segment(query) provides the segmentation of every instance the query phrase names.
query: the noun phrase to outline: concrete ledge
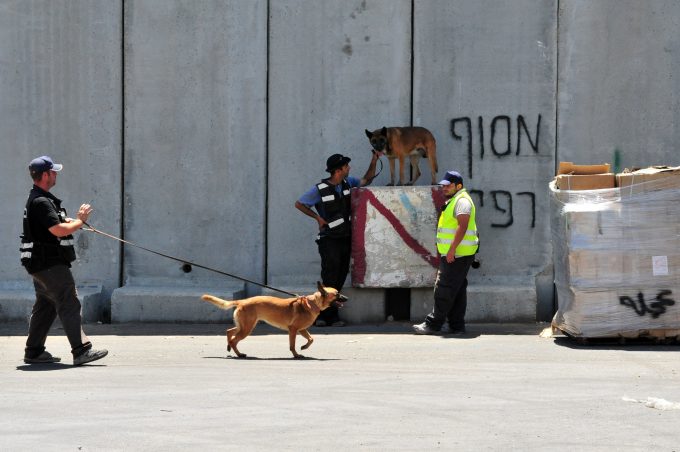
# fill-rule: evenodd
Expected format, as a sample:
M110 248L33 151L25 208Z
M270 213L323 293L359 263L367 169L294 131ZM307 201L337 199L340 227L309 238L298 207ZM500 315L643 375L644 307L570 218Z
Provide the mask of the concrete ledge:
M340 292L350 300L339 310L340 318L350 324L356 324L378 322L385 322L385 293L384 289L369 289L346 287ZM316 286L298 287L277 287L286 291L302 295L308 295L317 291ZM268 289L263 289L262 294L280 297L288 297L288 295Z
M35 301L35 291L31 288L14 288L10 289L0 289L0 322L21 321L29 322L32 308ZM102 294L102 286L97 284L89 284L77 287L78 296L81 303L83 323L95 323L103 320L103 314L104 306Z
M532 322L536 320L537 295L535 285L500 285L488 284L482 285L470 284L468 288L468 298L466 320L472 322ZM433 294L433 288L422 289L414 288L411 292L411 319L415 321L421 320L432 311L434 301Z
M228 286L212 287L171 287L167 286L127 285L113 291L111 302L111 323L138 322L149 322L170 323L185 322L208 323L220 323L233 321L233 310L228 311L222 310L200 299L201 295L207 293L229 300L242 298L245 292L242 284Z

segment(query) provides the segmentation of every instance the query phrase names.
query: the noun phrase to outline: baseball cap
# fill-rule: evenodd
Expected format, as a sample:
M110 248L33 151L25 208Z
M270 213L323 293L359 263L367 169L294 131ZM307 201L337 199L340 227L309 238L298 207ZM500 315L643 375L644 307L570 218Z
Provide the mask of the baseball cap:
M63 166L62 164L54 163L51 157L47 156L42 156L32 160L29 165L29 169L31 174L43 172L49 170L55 171L57 172L62 170Z
M343 166L351 161L351 159L340 154L332 154L327 160L327 166L326 171L331 172L335 169L339 168Z
M450 185L451 183L456 184L463 184L463 179L460 173L456 171L448 171L445 175L444 179L443 179L437 184L442 185Z

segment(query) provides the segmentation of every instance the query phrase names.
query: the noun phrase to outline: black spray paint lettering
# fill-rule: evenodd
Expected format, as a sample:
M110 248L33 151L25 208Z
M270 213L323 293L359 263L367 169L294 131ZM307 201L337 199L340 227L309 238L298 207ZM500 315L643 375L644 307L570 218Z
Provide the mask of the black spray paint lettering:
M672 294L672 290L660 290L655 299L656 301L652 302L647 306L643 293L639 292L636 300L628 296L620 296L619 298L620 304L632 308L638 316L643 316L648 313L655 319L666 312L666 306L673 306L675 301L665 297Z
M505 221L502 223L491 223L491 227L502 228L510 227L514 223L513 204L513 195L509 191L503 190L494 190L490 192L493 201L494 209L500 212L505 216ZM531 228L535 228L536 213L535 198L535 194L532 192L517 192L515 196L528 196L531 202L531 209L532 215L531 224ZM484 208L484 191L480 190L470 190L469 193L478 197L478 203L476 203L480 208Z
M493 118L489 125L490 136L489 143L491 151L496 157L502 158L512 154L512 119L506 115L501 115ZM539 154L539 137L542 115L538 114L535 136L532 138L523 115L518 115L515 122L516 126L516 138L515 155L519 156L522 150L523 137L525 136L534 154ZM472 163L473 159L473 144L472 119L468 117L459 117L451 120L451 132L454 139L461 141L464 137L455 130L458 123L463 123L467 141L468 167L470 178L473 177ZM483 161L485 153L485 131L484 120L482 116L477 117L477 138L479 146L479 156Z

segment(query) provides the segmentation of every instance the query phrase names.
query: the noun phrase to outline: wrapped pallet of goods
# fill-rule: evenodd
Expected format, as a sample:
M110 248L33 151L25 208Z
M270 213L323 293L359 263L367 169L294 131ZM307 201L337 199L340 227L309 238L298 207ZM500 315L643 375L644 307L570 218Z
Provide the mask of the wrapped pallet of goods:
M628 338L651 337L662 339L680 339L680 269L680 167L651 167L636 171L628 171L614 175L607 171L598 178L598 174L560 174L550 183L551 201L551 227L558 308L551 325L575 338L604 338L619 337ZM573 181L566 180L570 176L591 176L591 183L578 185L587 188L574 189Z

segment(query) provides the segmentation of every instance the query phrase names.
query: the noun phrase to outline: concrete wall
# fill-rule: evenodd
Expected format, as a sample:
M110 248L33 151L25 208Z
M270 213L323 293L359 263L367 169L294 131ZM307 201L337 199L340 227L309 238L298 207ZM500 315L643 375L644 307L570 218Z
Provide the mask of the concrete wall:
M411 1L405 0L358 1L312 0L294 0L282 2L271 2L270 21L269 158L268 197L268 280L274 284L302 284L313 288L320 272L320 262L314 239L318 231L317 223L294 208L294 202L308 189L329 174L324 172L326 159L335 152L351 157L352 174L360 178L367 169L370 159L370 146L364 131L388 125L408 125L410 118ZM384 185L389 177L386 169L373 183Z
M211 1L201 2L148 0L125 3L125 169L124 229L126 239L153 249L255 280L264 279L264 254L266 171L266 94L267 16L266 1ZM134 249L126 248L124 278L128 284L193 284L225 280L199 268L187 274L180 269L183 264Z
M540 318L552 309L552 277L547 184L559 159L582 163L613 162L614 149L620 150L621 166L680 163L674 148L677 141L679 42L676 31L680 5L673 1L602 0L595 2L568 0L363 0L65 1L0 1L0 130L4 145L0 184L8 207L0 222L0 292L28 288L28 279L17 260L22 207L31 184L25 167L32 157L48 153L66 165L54 190L72 213L82 201L94 203L93 225L142 245L272 285L311 289L319 274L315 222L293 208L294 201L324 175L326 157L336 151L352 157L353 176L362 176L370 159L364 129L413 124L428 127L438 140L439 175L452 167L462 172L478 206L482 268L471 274L472 284L513 300L536 297L515 316L522 319L533 302ZM127 247L122 257L115 241L83 232L77 234L80 259L74 268L79 282L101 285L104 301L119 287L163 287L213 287L221 293L254 292L255 288L197 268L185 274L178 263ZM419 310L432 295L423 288L411 294ZM429 165L423 164L419 185L429 184ZM384 185L388 178L387 161L374 185ZM372 298L381 298L381 290L371 289ZM511 308L501 318L513 319Z
M644 2L632 0L603 0L598 2L576 1L561 1L559 15L558 138L558 156L559 160L589 163L614 162L613 152L618 149L621 156L621 168L657 164L680 165L680 155L677 151L677 144L680 140L680 80L677 73L680 68L680 40L678 36L679 3L671 0L655 0Z
M121 197L121 7L121 2L108 0L56 1L0 1L0 135L3 141L2 162L0 166L0 191L3 197L3 214L0 218L0 289L29 288L29 278L19 263L18 250L22 213L31 184L27 168L31 158L46 154L65 164L53 192L64 201L64 206L73 217L82 203L91 203L94 207L92 222L116 234L120 231ZM109 294L119 283L120 252L118 244L84 232L76 235L79 260L74 264L74 274L79 283L97 282L106 286Z
M461 172L477 206L477 223L480 235L480 257L483 263L480 269L470 273L472 284L535 284L542 294L552 297L550 230L549 217L543 213L548 207L547 184L554 174L555 143L556 5L555 1L515 0L453 1L416 1L414 24L415 29L414 64L414 123L432 128L438 141L438 156L440 171L455 169ZM541 295L542 303L552 303Z

